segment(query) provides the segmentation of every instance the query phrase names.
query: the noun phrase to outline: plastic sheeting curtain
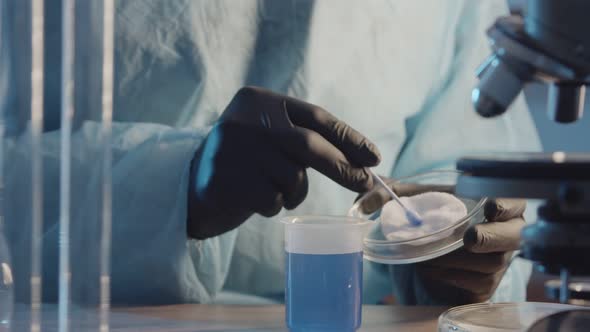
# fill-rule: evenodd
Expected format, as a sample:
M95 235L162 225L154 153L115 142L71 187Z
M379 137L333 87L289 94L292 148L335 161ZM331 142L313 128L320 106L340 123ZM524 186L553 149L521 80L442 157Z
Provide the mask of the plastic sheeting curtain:
M3 236L9 245L5 249L0 238L0 264L9 264L17 308L27 308L30 332L43 330L43 320L57 320L60 331L76 331L82 323L85 330L108 331L110 275L111 207L111 171L112 157L110 148L112 116L114 29L114 0L87 1L77 0L46 1L42 0L0 0L0 159L2 174L0 181L2 208L0 215L4 219ZM93 180L100 181L99 191L91 193L76 192L72 176L81 172L71 154L74 148L78 156L85 156L85 146L74 139L86 120L100 121L101 129L96 138L101 151L86 151L86 156L96 160ZM83 198L97 202L94 217L99 221L94 224L71 212L72 195L97 196ZM2 258L8 247L12 252L12 261ZM101 114L101 119L90 119L85 114ZM3 288L0 282L0 306ZM12 288L8 299L12 303Z

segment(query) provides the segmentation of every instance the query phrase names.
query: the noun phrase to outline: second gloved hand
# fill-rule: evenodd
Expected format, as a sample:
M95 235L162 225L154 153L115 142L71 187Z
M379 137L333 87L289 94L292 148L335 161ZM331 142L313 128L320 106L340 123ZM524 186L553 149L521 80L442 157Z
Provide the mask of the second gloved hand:
M499 199L488 201L484 207L486 222L472 226L464 233L464 247L438 258L414 264L391 266L395 291L398 303L417 305L423 304L456 305L486 301L493 295L510 263L515 250L519 247L521 230L525 226L524 213L526 206L526 200ZM400 196L411 196L429 191L454 192L454 186L440 185L428 185L396 182L395 180L384 178L385 182ZM391 199L384 189L379 188L363 199L363 203L360 207L364 213L371 214Z
M464 235L464 247L448 254L416 265L416 275L428 295L435 303L456 305L488 301L498 286L511 260L515 250L519 248L521 230L526 224L523 216L526 206L526 200L506 199L489 200L483 209L487 222L470 227Z
M259 88L245 87L238 92L196 153L191 166L189 191L187 232L190 237L202 239L218 235L237 227L253 214L258 213L264 216L273 216L283 208L292 209L299 205L307 195L308 186L306 168L312 167L346 188L359 192L372 188L372 179L364 168L377 165L381 159L377 148L362 135L321 108L311 104Z

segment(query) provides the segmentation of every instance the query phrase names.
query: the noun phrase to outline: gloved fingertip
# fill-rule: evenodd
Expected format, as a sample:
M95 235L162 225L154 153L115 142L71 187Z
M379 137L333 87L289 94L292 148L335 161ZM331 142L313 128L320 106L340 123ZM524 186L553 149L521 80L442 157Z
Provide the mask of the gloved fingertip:
M369 167L373 167L379 165L382 159L380 152L376 146L372 143L367 141L368 142L364 145L365 151L366 149L365 155L367 156L365 162L367 163L363 166Z
M463 238L464 246L466 249L470 251L475 250L479 247L480 242L480 237L479 230L475 227L471 227L467 229L467 230L464 234Z
M525 211L526 207L526 200L516 199L495 199L487 202L484 208L484 215L488 221L506 221L518 217L522 217Z
M285 203L284 207L285 209L290 211L295 209L297 206L297 205Z
M359 207L362 213L367 214L371 214L378 210L380 208L381 208L383 204L379 202L379 197L376 197L376 195L371 195L371 196L361 198L363 199L360 203Z
M491 199L493 200L488 200L484 206L484 215L486 219L491 220L495 220L502 212L502 207L499 205L497 200Z
M284 202L284 206L283 207L287 210L293 210L297 207L304 201L305 197L305 196L301 197L291 198Z
M276 215L281 211L285 204L284 199L282 193L277 193L272 199L265 203L267 204L256 210L257 213L263 216L268 218L272 217Z

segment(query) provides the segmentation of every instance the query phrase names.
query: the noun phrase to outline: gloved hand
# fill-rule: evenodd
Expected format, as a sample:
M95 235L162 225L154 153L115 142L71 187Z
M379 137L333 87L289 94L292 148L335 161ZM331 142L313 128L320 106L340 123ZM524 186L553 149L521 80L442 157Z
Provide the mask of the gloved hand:
M457 305L487 301L493 295L510 263L514 252L519 248L521 230L525 226L524 213L526 206L526 200L506 199L489 200L484 207L484 214L487 222L470 227L464 235L464 247L441 257L417 264L416 270L417 276L423 284L424 288L436 302Z
M310 166L348 189L359 192L372 188L372 179L364 168L377 165L380 161L380 155L375 145L368 141L365 137L318 106L255 87L245 87L238 91L195 155L191 165L188 199L188 215L187 232L190 237L202 239L218 235L237 227L254 213L269 217L275 215L283 208L292 209L299 205L307 195L308 187L306 168Z
M472 226L464 234L464 247L443 256L431 260L409 265L393 266L394 277L396 270L408 278L407 283L399 287L412 288L403 291L405 299L398 299L407 304L424 304L457 305L486 301L491 297L498 286L512 258L514 250L518 249L520 241L520 233L525 224L523 215L526 207L526 201L509 199L488 200L484 207L486 222ZM386 181L399 196L409 196L428 191L454 192L454 186L442 186L399 183L387 178ZM384 191L378 190L364 199L361 208L365 213L373 213L390 199Z

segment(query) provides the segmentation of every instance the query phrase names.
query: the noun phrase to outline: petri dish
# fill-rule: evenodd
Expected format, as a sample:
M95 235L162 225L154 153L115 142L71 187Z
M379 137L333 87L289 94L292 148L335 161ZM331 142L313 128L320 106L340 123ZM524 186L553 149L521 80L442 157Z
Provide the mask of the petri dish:
M363 243L363 250L364 258L371 261L384 264L406 264L420 262L438 257L460 248L463 244L463 235L469 226L484 221L483 207L487 198L473 199L456 196L467 206L467 215L446 228L417 238L398 240L389 240L384 237L378 219L381 211L380 207L372 213L365 213L361 207L364 201L373 196L375 190L383 190L376 186L372 191L368 192L355 203L349 211L348 216L356 218L375 221L367 227L369 228ZM457 171L433 171L409 177L397 179L396 184L400 186L419 184L432 191L444 191L453 190L458 178L461 173ZM379 202L380 206L387 202ZM410 192L407 196L413 196Z
M438 332L444 332L452 331L461 332L498 332L525 331L538 321L548 316L561 312L572 310L580 309L580 307L566 304L525 302L518 303L483 303L467 305L452 308L440 315L438 322Z
M555 331L566 332L587 332L590 326L590 311L588 307L584 309L562 311L542 318L536 321L532 326L527 329L527 332L551 332Z

